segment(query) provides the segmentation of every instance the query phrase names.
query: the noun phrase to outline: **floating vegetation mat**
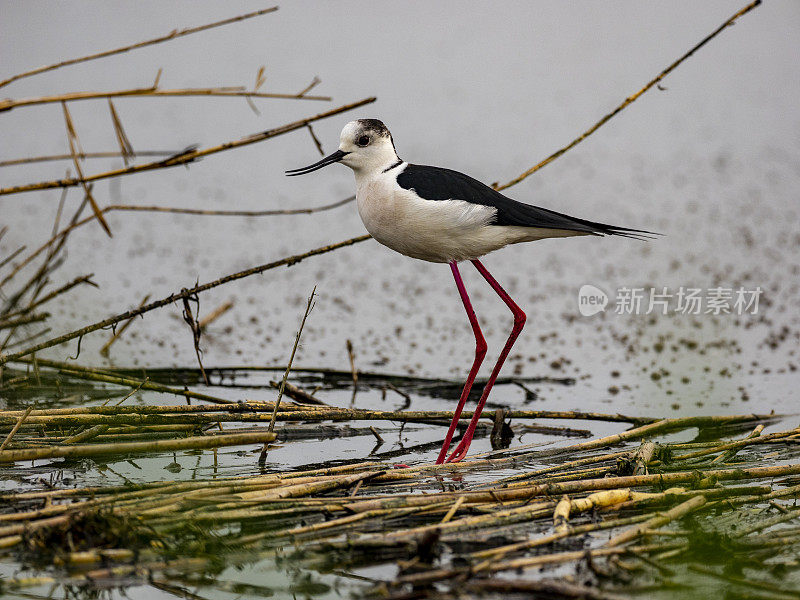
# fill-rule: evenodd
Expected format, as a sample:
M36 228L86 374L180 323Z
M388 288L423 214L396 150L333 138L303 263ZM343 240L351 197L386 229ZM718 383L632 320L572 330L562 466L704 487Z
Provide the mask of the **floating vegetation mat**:
M7 487L0 499L0 559L18 568L0 582L4 593L26 597L61 586L70 594L146 584L180 597L202 598L204 588L214 596L264 597L282 593L308 597L347 592L389 598L519 595L550 598L695 597L700 589L727 590L735 598L798 598L800 526L795 500L800 492L800 428L786 429L784 418L773 415L737 415L662 419L556 411L488 411L481 435L490 434L497 449L454 464L436 465L424 460L396 463L391 452L328 462L318 455L297 468L271 471L263 456L289 452L296 439L382 435L370 422L385 424L383 431L415 423L444 431L453 413L446 411L379 411L330 406L292 384L294 398L275 408L274 402L222 402L185 405L102 405L0 411L0 468L7 483L33 465L58 470L82 460L138 460L175 451L216 452L224 446L238 446L245 472L261 465L253 474L82 487L75 479L43 479L24 492ZM561 437L562 445L539 443L510 446L498 438L510 416L516 429L547 419L571 420L573 427L540 426ZM631 424L616 434L587 438L580 425L604 420ZM259 583L232 580L231 573L257 567ZM294 573L270 586L269 570ZM80 377L124 377L89 368ZM273 433L266 426L275 412L277 424ZM419 389L425 381L408 381L409 388ZM43 365L38 377L54 378Z

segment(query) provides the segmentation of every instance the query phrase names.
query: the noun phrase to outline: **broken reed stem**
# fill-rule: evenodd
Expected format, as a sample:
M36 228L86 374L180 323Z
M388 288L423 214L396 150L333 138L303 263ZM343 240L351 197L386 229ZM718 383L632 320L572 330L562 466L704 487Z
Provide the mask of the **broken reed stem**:
M0 452L2 452L10 442L16 433L28 417L33 409L33 406L29 406L23 414L19 418L16 423L13 427L0 446Z
M607 114L591 127L571 142L510 181L494 188L498 190L503 190L515 185L573 148L588 137L650 89L657 84L677 67L739 18L759 5L762 0L755 0L738 11L715 30L694 46L687 52L666 68L653 79L637 92L627 98L611 112Z
M702 495L698 495L674 507L673 508L627 530L610 539L606 544L606 547L611 547L618 546L635 539L647 530L657 529L703 506L706 502L706 498Z
M564 529L555 531L555 533L520 542L513 543L471 553L470 558L484 560L475 566L476 571L484 569L494 562L516 552L550 544L564 538L639 523L650 518L647 514L614 519L609 519L582 525L568 526Z
M125 97L216 97L233 97L327 101L331 101L332 97L285 93L272 93L249 91L242 86L228 87L169 89L164 90L151 87L99 92L83 91L31 98L0 100L0 112L9 111L15 108L63 102L71 102L85 100L118 98Z
M0 195L7 195L39 190L82 185L99 180L126 175L187 164L205 156L256 143L306 127L310 123L352 110L375 101L376 97L369 97L307 118L238 139L202 149L189 148L178 154L161 161L150 162L95 174L84 177L70 178L19 185L0 189Z
M667 431L703 425L707 426L727 422L723 417L682 417L678 418L664 419L625 431L621 433L579 443L570 446L526 453L524 456L537 457L554 456L567 453L590 450L613 445L626 440L639 439Z
M3 160L0 163L0 167L14 166L31 163L48 162L66 160L72 160L72 154L57 154L55 155L45 155ZM119 151L108 151L106 152L79 152L77 156L82 160L88 159L109 158L120 158L124 155ZM163 151L155 150L135 151L136 156L158 157L161 156L165 157L177 154L176 150Z
M771 592L767 595L747 595L743 594L739 597L746 598L762 598L765 600L778 600L795 599L799 596L796 588L782 588L764 581L760 581L752 578L738 577L726 572L720 573L713 570L713 568L702 565L694 564L689 564L688 569L695 572L721 580L729 584L733 584L749 588ZM734 596L735 594L732 590L728 590L728 594Z
M253 211L231 210L212 210L185 208L150 206L118 205L110 205L100 210L105 214L114 211L156 212L205 216L240 216L253 217L304 214L310 214L338 207L355 200L355 196L350 197L329 204L311 208L285 209ZM13 271L0 280L0 288L4 285L41 253L54 244L62 240L74 230L93 220L94 216L75 221L52 237L35 251L24 259L21 263L15 266Z
M356 368L354 351L352 341L348 338L346 341L346 347L351 371L351 375L353 384L353 388L350 405L353 406L358 388L358 372Z
M39 459L88 457L109 454L123 454L143 452L163 452L190 449L201 449L243 445L273 441L276 436L273 432L264 431L225 435L200 436L175 439L140 442L126 442L106 444L96 444L61 446L7 450L0 451L0 464L25 460L35 460Z
M36 358L38 365L56 369L59 372L74 378L101 382L170 394L186 398L206 401L216 404L232 404L233 401L194 391L172 387L161 384L119 375L98 369L94 369L71 364L57 362L46 359ZM33 364L33 359L17 359L26 364ZM60 409L51 409L47 414L54 414L53 410L57 411Z
M287 381L286 380L284 387L284 394L301 404L325 406L329 406L328 405L311 394ZM272 388L280 389L281 383L276 381L271 380L269 383Z
M79 146L77 133L66 103L61 103L67 130L67 136L70 149L73 159L73 164L78 175L78 180L83 188L85 196L89 203L96 218L108 236L113 237L110 228L92 194L92 190L84 177L82 169L80 165L80 161L77 157L77 146Z
M273 406L271 402L232 402L207 405L152 405L116 407L98 406L81 406L33 410L30 416L40 416L51 417L86 414L104 414L108 415L134 413L150 414L201 413L240 413L244 414L271 411ZM310 411L333 411L338 415L344 412L356 420L362 415L385 420L421 419L448 425L453 415L453 411L376 411L361 409L346 409L325 405L321 401L313 402L318 406L309 406L309 401L302 406L282 404L282 410L300 411L305 417ZM105 371L70 365L45 359L37 358L40 367L57 367L65 372L72 369L78 375L84 373L90 376L106 373ZM510 411L509 416L516 419L563 418L560 413L547 411L523 411ZM17 418L25 411L19 410L0 410L0 422L4 422L4 418ZM126 381L125 385L139 385L142 380L112 375ZM166 393L185 394L187 390L162 386ZM630 453L630 451L597 457L601 459ZM733 423L737 419L750 419L749 415L735 416L731 417ZM32 359L23 359L24 364L33 364ZM290 384L288 383L284 394L289 395ZM468 412L464 419L471 418L472 413ZM565 467L578 462L564 464Z
M107 101L115 133L120 150L120 153L123 159L124 164L127 166L131 160L135 157L135 152L129 138L126 133L112 100L109 98Z
M720 481L734 481L786 476L800 474L800 463L765 467L757 467L737 469L716 469L633 476L621 476L551 483L538 483L516 488L499 488L491 490L443 492L434 496L399 494L387 499L364 500L349 504L347 509L356 511L395 506L417 506L430 503L434 497L440 502L448 498L455 500L458 496L464 495L466 504L520 501L528 501L534 498L560 496L564 494L571 494L652 485L659 485L667 488L674 484L693 482L701 478L715 478ZM402 475L406 475L408 469L397 470ZM383 481L390 478L382 478L377 481Z
M199 26L181 29L175 29L165 35L117 48L58 62L17 74L4 80L0 81L1 88L17 80L71 65L119 54L144 47L161 43L217 27L226 25L270 13L278 10L278 6L274 6Z
M29 313L34 309L46 303L54 298L63 294L75 287L81 284L88 284L97 287L97 285L90 279L95 275L92 273L90 274L78 277L43 296L22 309L2 315L0 322L4 322L11 317L22 315Z
M0 329L16 328L18 326L47 320L50 317L50 313L45 312L45 313L30 314L7 319L7 318L0 319Z
M24 259L12 269L10 273L0 281L0 288L18 273L22 268L28 264L39 254L46 249L47 252L43 263L29 281L21 286L21 291L17 292L15 298L17 298L29 288L35 280L47 272L52 260L59 255L66 243L70 230L68 226L63 236L54 236L52 244L47 244L35 252ZM70 226L78 221L88 201L85 197L75 211L70 221ZM62 191L59 203L59 212L65 201L68 191L65 187ZM94 218L92 217L85 221L89 222ZM13 307L13 303L7 306Z
M800 429L795 429L784 432L777 432L761 436L748 437L744 439L733 442L723 443L716 446L680 455L673 456L674 461L690 459L717 453L725 450L732 451L736 451L741 448L754 444L758 444L774 440L783 438L800 433ZM716 464L713 460L711 464Z
M28 419L29 423L39 423L64 426L93 425L104 423L138 425L184 423L200 424L222 422L269 422L274 408L274 403L241 403L133 379L119 378L115 380L99 371L84 370L82 374L86 378L133 387L141 385L143 389L166 392L214 402L215 406L177 406L97 407L54 409L46 411L34 411ZM276 418L282 421L296 421L319 422L323 421L380 420L434 424L446 426L453 417L453 411L387 411L304 405L282 405ZM530 457L514 457L465 462L472 467L479 462L486 465L522 462ZM425 465L404 470L410 472L420 469L445 472L460 468L461 464ZM0 411L0 427L13 425L19 415L19 411ZM510 411L507 417L515 419L543 418L539 411ZM746 416L729 416L729 424L751 417ZM462 419L472 419L473 411L464 411ZM36 359L45 367L50 361ZM694 421L686 427L696 425L695 417L686 417ZM68 369L61 369L65 374L72 375ZM492 415L485 415L485 419L491 419Z
M13 260L18 255L25 251L28 247L26 245L22 245L10 254L0 261L0 268L2 268L7 264ZM6 231L8 227L4 227L2 231Z
M134 321L134 317L133 317L123 322L121 326L113 331L111 336L107 342L100 348L99 352L101 356L108 356L110 347L117 341L125 331ZM139 304L138 308L142 308L146 304L150 297L148 293Z
M268 429L271 433L274 429L275 421L286 384L299 343L307 318L314 305L313 300L315 295L316 285L308 298L306 307L297 333L294 342L290 357L283 377L280 386L272 415ZM263 452L266 453L266 446Z
M0 354L0 366L8 362L34 353L40 350L62 344L76 338L80 338L89 333L161 307L230 282L282 266L292 266L307 258L326 253L370 239L371 235L363 235L333 244L317 248L304 253L283 258L276 261L241 271L221 278L214 281L187 289L141 307L103 320L51 339L15 353L5 354Z
M86 429L74 435L64 438L61 442L62 445L76 444L88 441L104 433L109 429L109 425L97 425Z
M227 312L233 308L234 304L232 301L226 301L201 319L198 320L198 326L201 331L203 331L212 323L218 319Z
M726 462L735 456L738 451L738 448L733 448L728 450L724 453L719 456L715 457L711 462L711 464L716 464L720 462ZM750 439L758 437L762 434L761 433L765 427L764 424L758 424L753 431L748 434L745 439Z
M442 387L460 388L463 384L461 380L422 377L412 375L359 370L359 377L362 381L383 384L388 380L405 385L427 389ZM565 410L567 411L538 411L549 418L582 419L626 423L637 425L655 422L661 419L650 417L642 417L617 413L599 413ZM107 371L121 374L146 371L156 376L169 376L176 374L187 376L199 376L199 369L192 367L173 368L169 367L155 367L144 369L140 367L109 367ZM284 373L286 364L279 365L239 365L206 367L207 372L213 372L222 375L235 375L239 372L258 373L268 371ZM351 372L346 370L318 367L308 367L294 366L293 372L322 377L351 381ZM573 381L569 378L539 377L512 377L498 377L496 385L514 384L520 381L564 385L571 385ZM751 420L760 419L767 421L773 420L773 415L754 415ZM476 378L475 385L484 385L486 378ZM783 415L776 415L775 419L781 419Z
M272 432L273 430L288 376L298 347L302 332L309 314L313 307L313 300L315 295L316 287L315 285L310 295L298 330L296 335L290 357L279 388L278 394L271 417L269 422L268 431ZM259 464L264 464L266 460L268 448L268 444L264 444L259 457Z
M489 573L511 570L519 570L558 564L580 560L588 556L595 557L611 556L618 554L626 554L630 552L647 553L675 548L684 546L683 542L670 542L662 544L651 544L639 546L604 548L554 553L497 562L487 566L484 572ZM464 568L440 569L426 571L409 575L403 575L396 578L393 583L398 586L406 584L417 585L458 577L469 576L469 567Z

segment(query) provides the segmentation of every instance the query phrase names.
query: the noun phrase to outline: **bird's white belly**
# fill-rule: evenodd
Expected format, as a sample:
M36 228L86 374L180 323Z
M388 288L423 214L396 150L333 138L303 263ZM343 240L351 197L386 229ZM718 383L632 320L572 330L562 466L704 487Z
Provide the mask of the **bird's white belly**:
M411 257L433 262L459 261L477 258L487 253L530 236L529 228L493 226L489 224L495 216L496 209L459 200L423 200L414 193L400 188L387 177L359 184L357 192L358 211L367 230L380 243L398 252Z

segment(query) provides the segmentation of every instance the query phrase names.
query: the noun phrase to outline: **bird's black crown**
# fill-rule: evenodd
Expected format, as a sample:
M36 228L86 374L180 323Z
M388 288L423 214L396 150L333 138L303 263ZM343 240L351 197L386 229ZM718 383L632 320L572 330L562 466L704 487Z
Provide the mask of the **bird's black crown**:
M388 129L381 120L373 119L358 119L358 122L364 133L370 133L382 137L392 137Z

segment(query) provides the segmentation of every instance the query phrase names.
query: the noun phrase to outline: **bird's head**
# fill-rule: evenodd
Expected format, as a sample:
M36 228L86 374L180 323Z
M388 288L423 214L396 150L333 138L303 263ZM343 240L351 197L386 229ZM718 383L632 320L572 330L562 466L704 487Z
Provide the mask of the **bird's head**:
M286 174L290 176L306 174L334 163L339 162L351 168L357 173L365 173L382 170L394 163L398 160L392 137L388 129L381 121L374 119L359 119L346 124L340 135L340 142L338 150L318 162L303 168L287 171Z

